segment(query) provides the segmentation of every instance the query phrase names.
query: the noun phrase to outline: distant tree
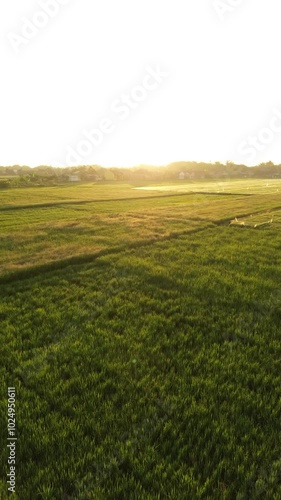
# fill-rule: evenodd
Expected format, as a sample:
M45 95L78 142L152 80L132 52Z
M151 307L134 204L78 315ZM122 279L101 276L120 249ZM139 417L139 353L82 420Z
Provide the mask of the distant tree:
M268 162L265 163L265 162L259 164L258 166L267 167L273 167L275 166L273 162L272 161L268 161Z

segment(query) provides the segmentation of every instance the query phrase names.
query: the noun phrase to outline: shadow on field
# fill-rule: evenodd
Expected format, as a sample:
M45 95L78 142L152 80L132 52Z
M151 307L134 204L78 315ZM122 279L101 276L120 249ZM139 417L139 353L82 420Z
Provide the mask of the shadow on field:
M60 270L70 266L85 264L90 263L103 256L107 255L120 253L126 250L143 247L162 241L168 241L189 234L201 232L214 226L213 222L201 228L191 229L184 231L171 233L167 236L152 238L131 243L112 248L105 249L89 254L80 255L36 266L26 269L17 270L5 275L0 276L0 285L14 282L19 280L28 279L39 275L43 273Z
M237 193L222 193L211 192L207 193L203 191L201 192L190 191L185 193L175 193L156 195L152 195L135 197L113 198L103 199L81 200L71 200L65 201L44 203L38 204L14 205L10 205L4 206L0 208L0 212L14 210L34 209L43 208L58 207L68 205L85 205L95 203L108 203L124 201L145 200L150 199L182 197L185 197L189 195L219 196L255 196L251 194Z

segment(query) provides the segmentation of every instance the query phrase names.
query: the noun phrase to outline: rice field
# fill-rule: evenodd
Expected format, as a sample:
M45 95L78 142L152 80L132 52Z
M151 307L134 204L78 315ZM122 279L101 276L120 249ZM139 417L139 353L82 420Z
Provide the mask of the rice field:
M16 451L15 499L114 500L195 499L250 500L255 499L278 500L281 496L281 463L280 412L281 408L280 341L281 298L280 233L281 205L277 187L267 180L224 183L224 193L211 190L211 183L198 183L188 192L177 191L178 182L161 188L136 190L137 185L93 187L72 186L59 194L58 188L42 188L41 196L26 189L17 190L17 195L6 192L0 207L0 315L1 441L6 444L0 450L0 499L8 499L7 388L15 387Z

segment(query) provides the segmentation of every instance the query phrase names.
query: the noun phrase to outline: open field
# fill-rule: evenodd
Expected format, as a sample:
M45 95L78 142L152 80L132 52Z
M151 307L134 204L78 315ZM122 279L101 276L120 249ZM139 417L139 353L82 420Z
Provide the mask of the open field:
M136 190L135 186L123 185L83 185L61 188L19 189L1 193L2 205L0 205L0 278L12 272L23 271L39 266L72 261L90 259L99 253L115 248L119 249L145 241L160 239L228 221L235 217L247 217L254 216L255 225L266 220L267 212L281 207L280 196L274 187L271 192L264 193L264 186L269 183L262 180L248 182L248 190L245 180L233 182L232 187L229 182L224 183L225 191L217 192L218 182L182 184L176 183L170 185L168 194L166 184L154 191L148 189ZM189 192L184 194L178 193L184 186L189 188ZM146 199L139 200L139 193ZM267 220L271 220L270 213Z
M0 192L1 204L1 209L11 206L25 206L37 204L62 204L70 202L89 202L99 200L110 200L139 197L144 198L153 195L157 195L183 193L214 193L253 194L273 194L281 192L281 179L235 179L230 181L224 180L179 181L158 183L147 185L144 182L131 184L119 182L112 183L108 182L103 183L81 184L59 186L53 187L33 187L21 189L16 189L3 190Z
M62 205L71 202L86 202L98 200L104 200L130 198L151 196L151 193L139 193L136 195L132 185L121 183L113 184L108 183L78 184L69 185L69 183L63 186L47 187L43 187L17 188L1 191L1 206L4 208L11 206L47 205L56 204Z
M281 200L277 180L244 180L232 182L192 183L185 188L180 182L141 190L129 185L110 185L80 186L34 190L21 189L0 193L0 314L1 440L7 441L7 387L16 387L16 499L115 500L193 499L220 500L281 499L281 435L280 431L281 385L280 359L281 279L280 255L281 241ZM0 452L1 471L0 498L7 499L7 448L3 446Z
M236 179L232 180L212 180L208 182L204 180L200 181L195 180L193 181L180 181L173 183L165 183L139 187L135 188L139 191L149 191L167 193L187 193L191 192L214 193L264 194L272 194L281 192L281 179Z

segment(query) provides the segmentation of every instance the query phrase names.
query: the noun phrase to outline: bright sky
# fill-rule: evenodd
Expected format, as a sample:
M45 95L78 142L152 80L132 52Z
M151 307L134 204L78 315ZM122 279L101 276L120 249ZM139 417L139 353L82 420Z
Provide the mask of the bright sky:
M99 164L105 166L129 166L143 164L163 165L179 160L212 161L231 161L252 165L271 160L281 164L281 143L280 0L14 0L0 3L0 55L1 59L0 128L0 165L58 165Z

